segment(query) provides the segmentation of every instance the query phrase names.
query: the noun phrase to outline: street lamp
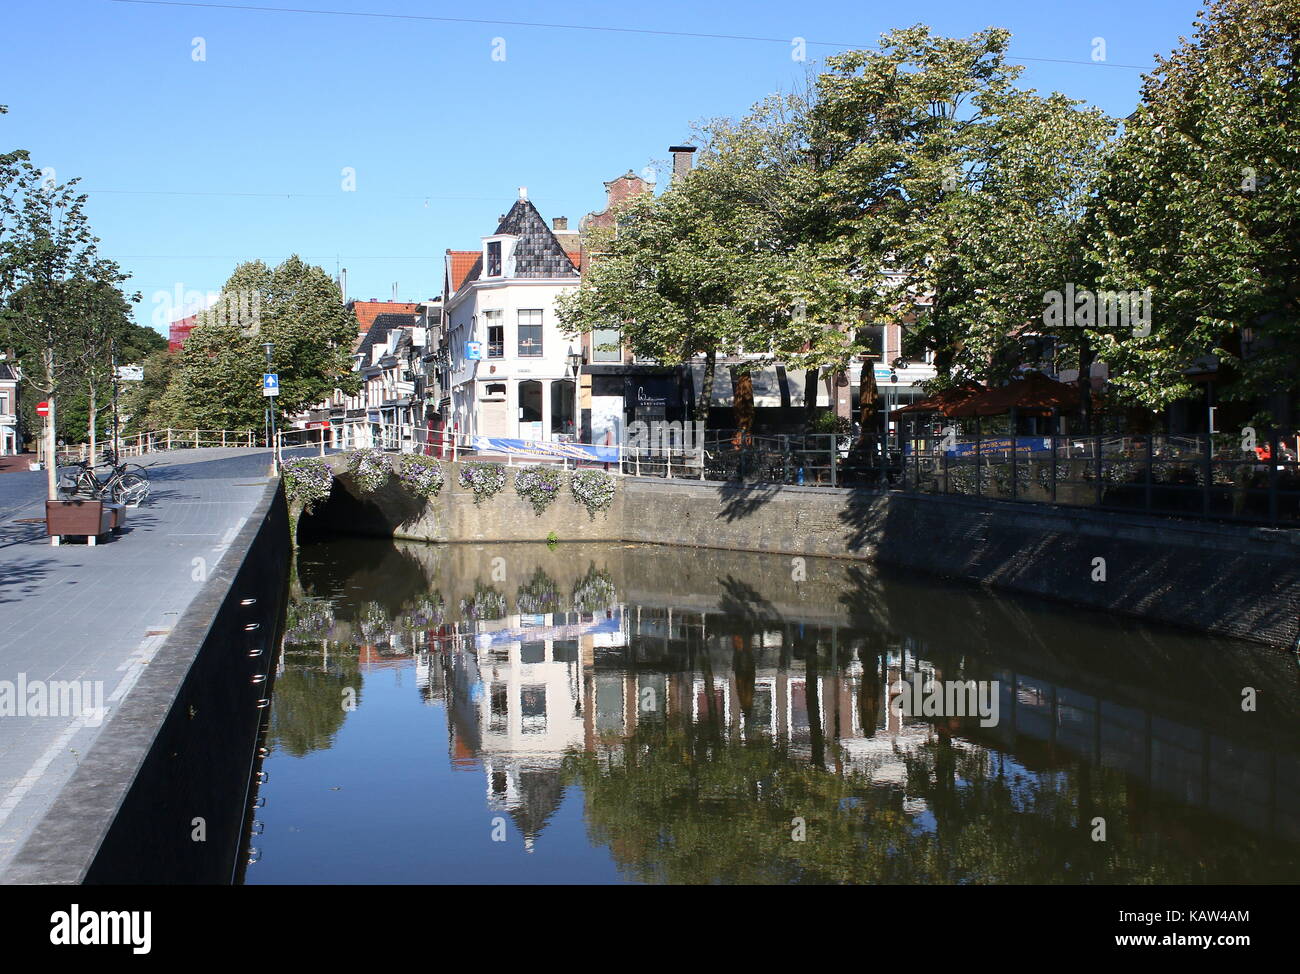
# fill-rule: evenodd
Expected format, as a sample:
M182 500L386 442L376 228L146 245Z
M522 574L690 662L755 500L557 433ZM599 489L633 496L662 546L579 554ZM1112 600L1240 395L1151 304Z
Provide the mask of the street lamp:
M580 377L580 370L583 363L583 357L580 351L576 350L570 345L567 357L573 371L575 388L574 401L573 428L574 442L580 442L580 401L579 397Z
M270 445L273 450L273 461L274 467L278 472L279 460L279 451L276 436L276 425L274 397L266 397L270 400L267 405L267 412L269 431ZM272 370L272 355L274 344L270 341L263 343L265 358L266 370L269 374Z

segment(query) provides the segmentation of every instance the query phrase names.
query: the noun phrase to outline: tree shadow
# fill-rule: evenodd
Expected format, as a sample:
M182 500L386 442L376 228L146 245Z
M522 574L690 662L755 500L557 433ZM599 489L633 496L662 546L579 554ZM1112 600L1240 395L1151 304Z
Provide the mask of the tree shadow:
M719 485L717 489L724 499L720 517L729 522L746 517L753 513L776 497L782 490L782 484L755 483L753 484L729 484Z

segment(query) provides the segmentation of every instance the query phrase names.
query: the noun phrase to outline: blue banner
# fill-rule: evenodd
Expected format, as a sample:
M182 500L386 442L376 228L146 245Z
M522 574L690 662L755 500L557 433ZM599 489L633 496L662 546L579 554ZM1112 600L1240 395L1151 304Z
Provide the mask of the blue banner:
M1016 455L1028 454L1051 451L1050 437L1016 437L1014 445ZM1001 454L1010 453L1013 448L1013 443L1010 437L983 439L978 444L980 454L996 453ZM958 442L950 452L955 456L970 456L975 454L977 445L974 441Z
M1050 437L1016 437L1014 450L1018 456L1038 453L1050 453L1051 447ZM982 439L979 444L979 452L984 455L991 454L1008 454L1012 448L1012 440L1008 437ZM956 457L971 456L976 453L976 444L973 440L956 443L952 448L943 451L941 439L936 445L938 452L946 452ZM911 456L913 452L912 443L904 444L904 455Z
M617 447L554 441L540 441L476 436L471 438L472 445L477 452L496 453L540 459L548 458L581 460L604 463L619 463L619 451Z

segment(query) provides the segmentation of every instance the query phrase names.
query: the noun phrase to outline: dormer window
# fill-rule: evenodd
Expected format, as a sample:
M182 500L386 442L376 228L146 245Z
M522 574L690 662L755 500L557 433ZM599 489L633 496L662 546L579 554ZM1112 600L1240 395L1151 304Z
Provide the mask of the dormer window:
M491 277L498 277L502 275L502 245L500 241L491 241L487 243L486 276Z

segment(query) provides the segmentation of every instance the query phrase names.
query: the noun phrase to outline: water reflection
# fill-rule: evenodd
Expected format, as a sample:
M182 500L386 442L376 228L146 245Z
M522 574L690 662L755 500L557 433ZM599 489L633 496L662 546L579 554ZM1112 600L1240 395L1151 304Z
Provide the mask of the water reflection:
M346 540L305 547L300 554L273 710L262 860L249 870L249 882L534 881L961 883L1127 883L1294 882L1300 874L1300 766L1294 661L1285 654L837 562L808 560L806 581L793 582L789 558L640 546L425 546ZM900 714L899 682L996 682L997 724L983 727L979 717ZM329 810L318 805L335 780L358 782L363 796ZM1242 711L1242 687L1259 689L1258 710ZM335 865L342 836L353 848Z

